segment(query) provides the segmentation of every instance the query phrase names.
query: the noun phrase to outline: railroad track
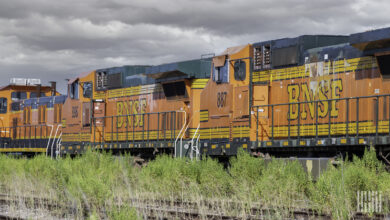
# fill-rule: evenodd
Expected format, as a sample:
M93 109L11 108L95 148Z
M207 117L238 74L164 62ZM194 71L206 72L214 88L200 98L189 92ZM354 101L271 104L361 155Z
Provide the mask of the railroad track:
M240 214L232 214L222 213L220 208L213 202L201 202L203 203L164 200L153 200L131 199L124 203L136 209L138 213L146 219L156 219L160 220L171 219L204 219L227 220L227 219L240 220L244 219L249 220L258 220L274 218L295 219L316 219L325 220L332 219L330 215L319 213L311 209L305 209L295 210L279 208L266 208L260 206L239 210ZM46 218L57 219L71 219L60 216L67 216L74 211L70 205L66 207L60 207L48 199L40 198L22 197L12 198L4 194L0 194L0 206L2 207L13 204L17 204L26 207L33 213L37 207L46 209L47 215L39 218L29 215L18 215L14 213L1 213L5 210L0 210L0 220L5 219L11 220L38 219ZM368 216L362 213L355 213L353 219L361 220L372 219L390 219L390 215L377 214L372 216ZM70 213L57 213L53 216L51 211L59 209ZM239 207L238 203L228 202L228 205ZM88 211L82 215L88 216ZM104 212L101 216L107 216ZM280 213L282 209L282 216Z

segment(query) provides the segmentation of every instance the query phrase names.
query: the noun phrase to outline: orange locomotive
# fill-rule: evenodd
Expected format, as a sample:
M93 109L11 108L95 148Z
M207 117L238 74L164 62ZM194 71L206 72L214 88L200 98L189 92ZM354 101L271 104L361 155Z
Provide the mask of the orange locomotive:
M53 134L60 149L51 152L65 154L79 154L90 148L146 155L152 155L163 152L181 156L197 157L201 155L222 156L234 155L242 148L255 154L264 153L286 157L333 157L341 153L361 154L367 146L375 147L386 162L390 139L390 93L389 88L390 64L390 28L386 28L347 36L309 35L268 41L229 48L218 56L155 66L127 66L102 69L83 74L68 82L68 95L62 107L61 124L57 119L45 124L59 127L57 135ZM17 139L18 134L30 140L29 132L19 132L12 136L9 130L7 144ZM16 110L11 114L18 115L20 123L28 119ZM27 113L30 102L26 100L20 110ZM36 133L42 137L45 133Z
M390 67L390 28L386 28L347 36L306 35L295 38L288 38L257 43L228 49L222 54L213 58L213 75L201 95L201 104L200 135L202 152L209 155L234 155L240 147L256 153L269 153L273 155L289 157L333 157L339 154L361 154L367 146L376 147L380 156L386 161L390 140Z
M235 155L240 148L256 153L268 153L279 156L318 157L333 157L340 153L362 153L367 146L375 146L383 157L388 150L390 105L387 76L389 75L388 64L389 38L390 28L346 36L306 35L295 38L288 38L257 43L227 49L223 54L207 59L174 63L156 66L129 66L99 70L85 74L70 82L68 98L64 106L62 146L61 154L73 154L82 152L87 148L96 148L117 151L129 151L140 154L150 154L158 152L168 152L180 156L197 156L201 154L214 156Z
M14 78L9 85L5 86L0 89L1 110L0 117L2 125L0 129L0 152L8 153L27 154L46 153L54 155L54 143L59 135L60 126L60 122L62 107L65 97L60 95L56 92L55 83L53 82L51 87L47 86L41 86L39 79L28 79ZM58 135L55 135L53 130L57 128ZM53 150L48 147L52 143Z
M89 148L95 148L109 150L115 152L130 152L147 156L160 152L185 154L179 146L183 146L183 139L189 138L187 130L194 127L199 120L200 93L207 82L210 75L211 63L210 57L197 60L192 60L154 66L127 66L102 69L87 73L69 82L68 97L64 105L64 111L62 123L63 128L61 154L75 154L83 152Z

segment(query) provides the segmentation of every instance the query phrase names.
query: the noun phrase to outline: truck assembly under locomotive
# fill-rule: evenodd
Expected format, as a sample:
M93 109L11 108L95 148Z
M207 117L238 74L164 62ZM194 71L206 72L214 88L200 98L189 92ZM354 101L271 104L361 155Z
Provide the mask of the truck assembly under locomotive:
M0 152L32 154L42 152L52 155L79 154L89 149L98 149L152 156L157 153L168 153L177 157L224 156L235 155L239 149L245 149L255 155L268 154L280 157L331 158L341 154L362 154L367 147L374 147L384 161L389 162L390 140L390 27L346 36L310 35L266 41L229 48L217 56L204 56L200 59L170 63L154 66L128 66L100 69L82 75L69 81L67 96L60 96L55 90L55 85L51 87L40 86L26 80L12 83L0 89Z

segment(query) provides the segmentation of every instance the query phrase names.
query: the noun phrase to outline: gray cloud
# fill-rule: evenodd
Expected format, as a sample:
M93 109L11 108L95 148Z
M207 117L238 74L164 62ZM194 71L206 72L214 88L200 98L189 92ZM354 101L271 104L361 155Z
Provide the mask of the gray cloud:
M58 80L61 91L65 91L65 79L99 68L129 64L155 64L195 58L199 58L203 54L213 52L218 53L227 47L277 38L297 36L303 34L346 34L390 26L390 21L387 10L390 6L390 2L385 0L370 1L366 0L330 0L326 1L286 0L245 0L241 1L223 0L171 0L161 1L157 0L139 1L115 0L108 1L84 0L51 1L47 0L12 0L14 1L0 1L0 84L7 84L10 77L27 77L42 78L44 82Z

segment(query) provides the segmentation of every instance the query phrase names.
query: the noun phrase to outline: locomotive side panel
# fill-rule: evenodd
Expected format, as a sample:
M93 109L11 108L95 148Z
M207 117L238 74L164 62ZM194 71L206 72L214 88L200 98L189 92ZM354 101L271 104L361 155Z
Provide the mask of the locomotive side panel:
M257 73L260 74L266 74L273 78L270 82L270 104L275 106L272 113L269 108L264 106L261 110L266 109L270 111L269 118L274 114L274 137L279 138L286 138L290 132L290 136L298 136L298 124L302 125L299 136L322 136L330 134L333 135L346 135L346 123L348 119L350 124L348 134L356 134L356 121L362 122L359 133L374 133L376 110L378 107L378 118L381 125L380 132L386 132L386 123L388 107L388 97L382 97L378 98L374 97L360 98L358 102L356 97L374 96L377 95L389 94L389 82L383 80L376 64L375 58L367 57L333 62L325 62L320 65L328 67L317 71L327 73L312 78L313 73L311 69L303 66L284 70L280 70L269 73ZM291 79L285 79L297 71L304 76ZM331 124L331 130L328 129L329 123ZM299 102L306 102L308 103L294 104ZM290 125L290 131L287 129ZM360 77L365 74L364 78ZM337 69L332 67L337 66Z
M160 141L174 140L177 136L180 130L184 125L184 115L178 112L179 110L188 112L186 104L182 101L171 100L167 100L162 91L162 87L158 84L152 84L136 88L138 87L132 87L124 89L109 91L109 98L107 102L107 110L105 124L105 129L104 138L105 142L122 141ZM114 93L127 93L127 91L135 95L115 97Z
M340 153L362 154L367 145L375 146L379 152L386 151L383 147L389 144L390 120L390 82L387 76L389 72L384 61L389 60L388 53L390 49L386 47L389 38L360 43L358 41L368 41L363 37L356 37L355 46L352 42L298 51L301 61L291 62L286 67L268 68L254 71L252 76L254 87L252 114L259 119L260 124L252 123L251 130L255 132L255 136L251 136L252 146L255 151L274 154L279 156L330 157ZM262 86L268 92L269 105L257 102L265 92L255 91ZM377 36L369 32L370 38ZM275 64L271 58L270 67ZM270 42L273 46L279 44ZM261 127L268 126L268 130ZM257 60L256 55L253 60Z

